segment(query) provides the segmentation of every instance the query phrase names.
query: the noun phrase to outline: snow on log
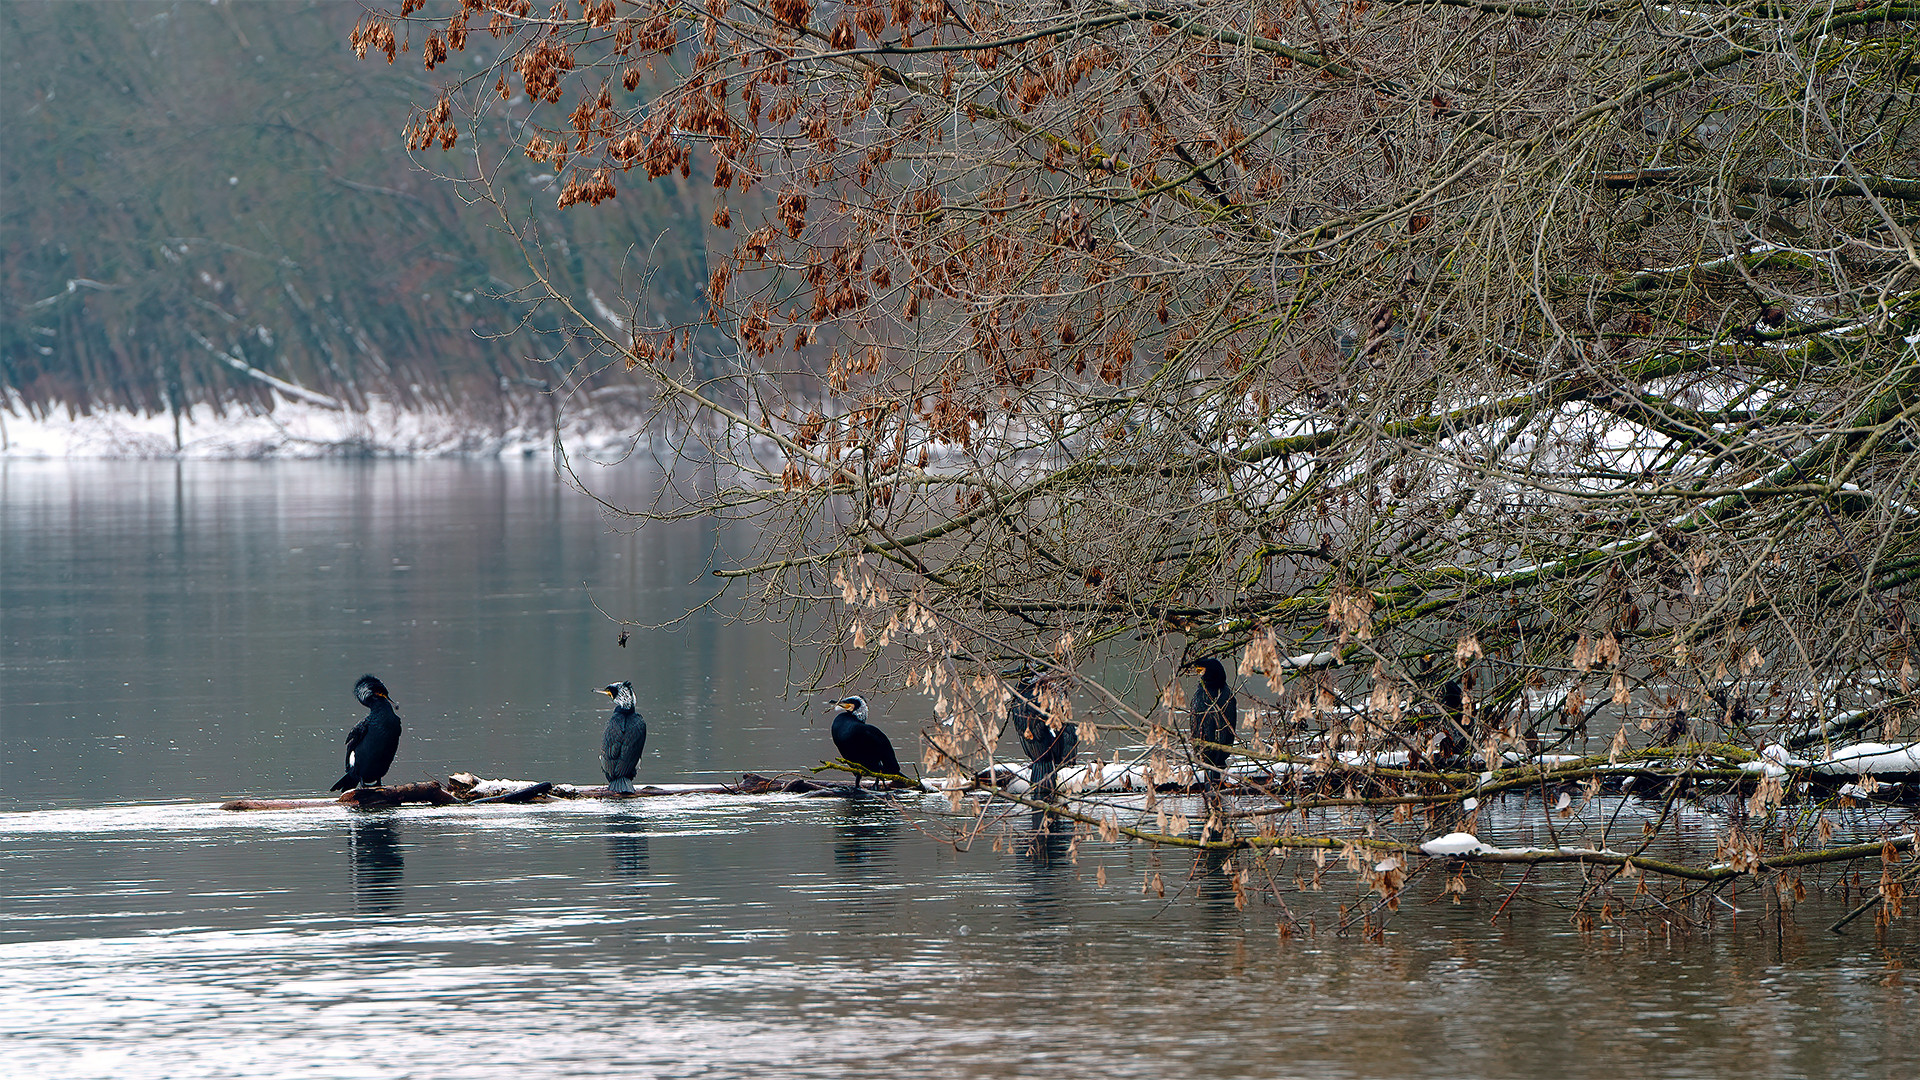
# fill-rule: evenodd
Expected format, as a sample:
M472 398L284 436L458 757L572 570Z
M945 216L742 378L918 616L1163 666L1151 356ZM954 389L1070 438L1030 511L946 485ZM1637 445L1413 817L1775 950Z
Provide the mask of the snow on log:
M1830 756L1812 764L1813 771L1829 776L1907 773L1920 773L1920 743L1896 745L1871 742L1865 742L1835 748Z
M1452 856L1486 854L1499 850L1481 843L1475 835L1463 832L1455 832L1420 844L1420 851L1431 856Z

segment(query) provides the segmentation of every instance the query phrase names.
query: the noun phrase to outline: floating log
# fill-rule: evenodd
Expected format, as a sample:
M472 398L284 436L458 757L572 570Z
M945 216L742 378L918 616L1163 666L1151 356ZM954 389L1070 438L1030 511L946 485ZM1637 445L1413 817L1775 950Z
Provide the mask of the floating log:
M459 801L470 804L500 802L549 801L553 798L568 799L620 799L699 794L758 794L765 793L752 787L753 774L743 777L743 785L711 784L649 784L630 792L614 792L604 785L589 786L513 779L484 779L469 773L456 773L448 779L447 786ZM534 793L527 790L536 787L542 789Z
M230 811L255 811L300 809L338 805L339 799L255 799L241 798L227 801L221 804L220 809Z
M737 793L750 795L780 793L803 794L826 791L835 791L847 786L833 784L805 777L791 777L784 779L775 779L752 773L742 775L741 784L735 789Z
M221 804L220 809L232 811L290 810L342 805L370 808L394 807L403 804L445 805L459 801L437 783L430 781L389 787L352 788L335 798L277 799L234 799Z
M220 809L235 811L293 810L340 805L387 808L408 805L521 805L550 802L556 799L600 799L615 800L692 795L836 794L851 788L802 777L772 777L751 773L743 774L738 784L650 784L629 792L613 792L603 785L583 786L543 781L485 779L469 772L453 773L443 784L431 781L390 787L352 789L335 799L235 799L222 803Z
M355 788L342 793L338 803L365 808L384 808L413 803L445 805L459 801L436 782L428 781L389 787Z
M472 799L469 804L504 803L529 803L553 790L554 786L551 782L540 782L501 794Z

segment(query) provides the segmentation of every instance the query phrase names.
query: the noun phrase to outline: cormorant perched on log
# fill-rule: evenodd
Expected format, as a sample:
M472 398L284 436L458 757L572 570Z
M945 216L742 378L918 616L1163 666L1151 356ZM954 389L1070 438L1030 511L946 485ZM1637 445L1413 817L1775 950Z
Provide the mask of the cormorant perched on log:
M608 783L609 790L618 793L630 793L634 791L633 781L646 739L647 729L644 719L635 709L635 700L630 682L622 681L595 691L613 698L615 706L604 731L602 749L602 769Z
M1237 703L1233 691L1227 686L1224 668L1216 658L1205 658L1189 664L1185 671L1201 675L1201 682L1193 691L1190 706L1190 734L1195 740L1229 745L1233 743L1237 718ZM1209 784L1218 783L1230 754L1226 749L1205 748L1199 751L1199 757L1206 765L1206 779Z
M843 758L872 772L902 775L892 743L882 731L868 722L868 708L864 699L856 695L847 697L835 703L838 710L830 731L835 745ZM855 787L860 788L862 778L856 775Z
M1686 705L1675 706L1673 713L1664 727L1656 733L1653 745L1667 747L1679 745L1691 739L1692 727Z
M1020 738L1023 749L1032 762L1030 782L1033 789L1052 792L1058 768L1076 761L1078 737L1076 727L1070 723L1063 723L1057 730L1048 724L1049 716L1038 704L1039 676L1029 674L1014 687L1007 709L1007 718Z
M395 710L387 689L378 678L370 674L361 676L354 688L355 698L371 711L350 732L346 740L345 774L329 789L336 792L358 787L377 787L389 768L395 755L401 730L401 721Z

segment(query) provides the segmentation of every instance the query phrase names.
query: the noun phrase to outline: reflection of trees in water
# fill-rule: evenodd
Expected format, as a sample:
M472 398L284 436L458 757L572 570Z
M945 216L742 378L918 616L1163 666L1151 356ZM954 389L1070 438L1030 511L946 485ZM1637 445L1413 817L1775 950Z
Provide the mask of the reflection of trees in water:
M390 815L374 816L354 813L349 822L349 844L350 870L356 909L362 912L392 911L399 908L403 883L404 855L397 826Z
M605 821L608 861L616 876L632 880L649 874L649 846L646 821L638 815L619 813L608 817Z

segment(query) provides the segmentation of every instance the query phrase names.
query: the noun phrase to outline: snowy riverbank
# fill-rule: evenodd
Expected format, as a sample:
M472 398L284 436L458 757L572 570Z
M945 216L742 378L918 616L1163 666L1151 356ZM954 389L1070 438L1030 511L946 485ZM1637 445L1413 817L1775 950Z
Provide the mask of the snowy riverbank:
M406 409L376 399L364 413L284 400L270 413L230 407L222 415L203 404L181 415L176 435L175 417L98 409L87 415L70 415L62 408L45 417L33 416L15 400L0 400L0 457L44 459L151 459L234 460L345 457L520 457L548 453L555 437L550 413L542 402L510 419L488 419L441 408ZM630 444L642 420L630 410L571 409L561 414L561 436L570 454L601 458L622 453Z

